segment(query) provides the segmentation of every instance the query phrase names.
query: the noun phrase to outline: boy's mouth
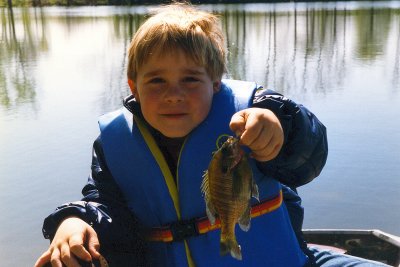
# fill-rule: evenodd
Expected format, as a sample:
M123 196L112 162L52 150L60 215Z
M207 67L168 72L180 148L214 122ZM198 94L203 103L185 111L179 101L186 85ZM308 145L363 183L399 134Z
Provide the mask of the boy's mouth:
M167 114L161 114L161 116L168 118L180 118L187 115L187 113L169 113Z

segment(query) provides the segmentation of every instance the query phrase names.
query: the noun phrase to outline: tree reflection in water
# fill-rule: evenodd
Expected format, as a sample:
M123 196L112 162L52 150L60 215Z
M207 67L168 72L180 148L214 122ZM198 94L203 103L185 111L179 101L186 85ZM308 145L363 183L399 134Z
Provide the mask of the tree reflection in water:
M399 44L399 10L387 8L371 8L356 10L350 10L334 8L326 9L311 4L300 4L298 8L295 2L292 9L283 11L279 9L277 4L266 12L261 9L251 8L246 12L238 10L224 11L222 14L224 22L223 26L227 37L229 49L229 68L231 77L238 79L254 80L291 95L301 95L307 92L312 93L325 93L331 89L343 89L343 81L346 77L346 69L353 64L371 64L383 61L393 69L393 80L398 76L398 59L388 47L392 39L396 40L393 44ZM393 87L398 87L398 83L393 83Z
M345 90L343 83L348 66L358 61L367 64L384 61L388 68L394 88L398 88L399 76L399 42L400 34L399 25L400 9L383 7L347 9L339 5L327 6L311 3L293 4L223 5L204 5L203 8L214 11L221 16L223 30L225 34L229 51L228 60L229 77L236 79L253 80L289 95L300 95L326 92L333 89ZM0 9L1 28L0 51L0 105L8 109L17 109L22 105L31 105L34 110L37 96L36 71L35 67L41 56L49 52L49 43L57 44L46 35L48 26L52 23L60 23L62 29L72 35L78 28L73 25L80 24L95 23L96 19L105 16L109 16L114 30L110 39L123 44L119 64L102 75L104 90L102 101L104 110L111 106L117 106L128 91L126 84L126 49L132 36L144 19L148 11L148 7L108 7L90 8L78 16L77 8L58 9L44 8L28 8ZM105 57L109 51L104 51L98 57ZM397 45L389 50L391 42Z
M22 9L0 9L0 18L2 22L1 33L0 60L1 58L0 69L0 104L8 109L17 109L20 105L31 104L33 111L35 108L36 88L35 87L35 68L38 52L46 51L48 46L45 34L45 30L46 22L45 17L41 14L42 10L37 8L33 9L24 8Z

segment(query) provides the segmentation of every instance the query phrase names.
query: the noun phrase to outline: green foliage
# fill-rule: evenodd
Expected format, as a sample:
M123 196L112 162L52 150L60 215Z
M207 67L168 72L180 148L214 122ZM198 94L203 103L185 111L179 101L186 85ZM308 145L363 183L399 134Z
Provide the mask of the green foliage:
M72 6L93 5L128 5L138 3L141 1L133 0L11 0L13 7L18 7L41 6ZM0 7L8 7L8 0L0 0Z

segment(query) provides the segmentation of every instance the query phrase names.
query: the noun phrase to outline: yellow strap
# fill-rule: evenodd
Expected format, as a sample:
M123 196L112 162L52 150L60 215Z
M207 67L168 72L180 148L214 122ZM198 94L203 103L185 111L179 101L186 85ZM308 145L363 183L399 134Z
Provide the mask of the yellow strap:
M134 119L144 139L156 161L159 166L164 178L174 205L178 219L181 220L179 201L178 192L172 175L167 163L164 158L162 153L156 143L153 137L148 130L142 121L134 115Z
M156 161L161 170L166 183L175 208L178 219L179 221L181 218L180 212L179 197L177 187L174 181L173 177L166 161L162 153L156 143L153 137L148 130L142 120L133 115L133 117L144 139ZM189 267L196 267L192 259L190 251L188 245L186 241L184 241L185 249Z

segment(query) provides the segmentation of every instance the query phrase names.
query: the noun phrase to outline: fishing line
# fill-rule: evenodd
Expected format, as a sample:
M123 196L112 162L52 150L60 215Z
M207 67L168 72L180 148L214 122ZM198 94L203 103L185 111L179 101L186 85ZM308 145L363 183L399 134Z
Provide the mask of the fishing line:
M228 134L223 134L219 136L216 141L216 145L217 149L221 149L220 148L222 145L226 140L225 139L222 143L221 140L221 139L225 137L226 139L230 137L232 137Z

